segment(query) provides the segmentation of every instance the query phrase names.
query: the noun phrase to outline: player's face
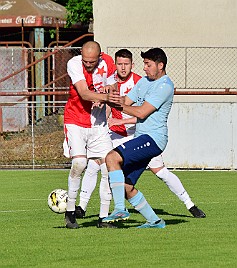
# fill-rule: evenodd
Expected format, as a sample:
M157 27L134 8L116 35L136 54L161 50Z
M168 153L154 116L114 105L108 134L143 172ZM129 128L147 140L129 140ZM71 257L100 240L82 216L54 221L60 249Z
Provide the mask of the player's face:
M130 59L129 58L117 57L115 63L116 65L118 78L123 81L125 81L129 76L131 72L133 65Z
M98 52L94 51L96 52L84 50L81 52L82 56L82 62L84 66L88 73L89 71L90 73L94 71L94 70L97 66L99 61L100 55L100 53L98 56Z
M163 63L158 63L148 59L144 59L143 62L144 62L144 66L143 70L144 70L147 76L150 80L156 80L160 78L162 73Z

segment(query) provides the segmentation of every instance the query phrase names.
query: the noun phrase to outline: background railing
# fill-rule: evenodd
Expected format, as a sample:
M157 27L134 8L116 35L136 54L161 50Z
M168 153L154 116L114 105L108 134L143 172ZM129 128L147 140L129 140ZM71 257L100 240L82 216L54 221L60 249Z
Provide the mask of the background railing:
M22 168L66 168L70 163L70 159L65 158L63 155L63 151L62 144L64 139L63 128L63 119L64 103L60 102L48 102L44 104L45 115L40 120L31 120L33 119L37 109L42 109L37 102L29 101L24 103L12 102L5 103L0 106L2 111L3 125L6 123L7 129L1 133L0 140L0 168L15 168L13 167ZM55 104L57 104L57 109L55 109ZM18 116L18 120L14 119Z
M0 78L0 168L38 168L42 167L53 168L61 168L70 166L70 159L63 157L62 143L64 138L63 131L63 116L64 106L67 100L69 80L66 70L67 61L75 55L80 54L80 47L54 47L36 49L25 43L17 48L15 44L4 46L0 43L0 65L1 69ZM191 95L191 103L198 95L203 95L199 106L195 106L195 110L200 108L202 102L208 101L209 97L213 95L220 99L220 104L225 97L225 105L236 103L237 87L237 48L163 48L168 56L167 72L174 82L176 90L175 95ZM149 49L143 47L129 48L133 53L135 65L133 71L143 75L143 62L139 52ZM191 167L187 161L177 161L177 166L174 159L169 163L174 167ZM106 52L113 57L119 47L109 47ZM236 168L232 160L231 164L225 163L224 168ZM215 105L213 109L207 111L216 113L219 108ZM175 123L175 115L171 114L171 121ZM185 124L192 122L193 118L189 117ZM230 145L230 150L237 151L234 146ZM192 140L192 134L188 137L190 145ZM179 111L185 107L176 105ZM235 137L235 123L232 132ZM190 100L185 99L184 103L188 104ZM195 158L191 166L195 166ZM207 160L204 167L208 167ZM195 121L198 115L195 113ZM172 125L170 129L176 129ZM202 165L196 165L199 169ZM217 165L220 169L224 167Z

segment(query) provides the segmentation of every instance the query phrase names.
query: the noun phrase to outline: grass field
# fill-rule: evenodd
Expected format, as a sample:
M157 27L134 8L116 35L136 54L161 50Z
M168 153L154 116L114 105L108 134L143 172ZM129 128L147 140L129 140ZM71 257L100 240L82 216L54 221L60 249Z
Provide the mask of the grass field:
M180 178L193 200L208 216L204 219L194 219L185 207L168 189L164 184L148 171L143 174L137 186L143 193L158 215L166 221L167 225L165 229L139 229L135 227L145 222L142 216L134 211L127 202L127 206L131 214L131 218L117 229L96 229L99 207L98 189L94 192L87 211L85 219L78 221L80 228L75 230L69 230L64 227L64 215L53 213L47 206L47 197L50 191L57 188L67 189L67 180L68 170L14 171L1 170L0 176L0 267L122 267L237 267L237 233L236 216L237 194L237 172L228 171L224 172L200 171L181 171L175 172Z

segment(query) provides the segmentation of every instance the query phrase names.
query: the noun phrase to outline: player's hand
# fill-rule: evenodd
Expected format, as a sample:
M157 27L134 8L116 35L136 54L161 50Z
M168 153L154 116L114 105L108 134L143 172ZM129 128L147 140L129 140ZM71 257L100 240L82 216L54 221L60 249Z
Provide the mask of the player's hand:
M115 125L121 125L122 124L120 119L114 118L108 118L107 123L108 121L108 126L111 127Z
M115 89L112 85L109 85L105 86L100 89L100 93L108 93L113 90Z
M109 92L107 96L107 100L109 103L113 103L119 105L120 105L121 99L121 95L120 97L119 93L116 88L112 87L111 87Z
M97 101L99 102L94 102L92 105L92 109L96 107L99 108L103 108L104 104L104 103Z

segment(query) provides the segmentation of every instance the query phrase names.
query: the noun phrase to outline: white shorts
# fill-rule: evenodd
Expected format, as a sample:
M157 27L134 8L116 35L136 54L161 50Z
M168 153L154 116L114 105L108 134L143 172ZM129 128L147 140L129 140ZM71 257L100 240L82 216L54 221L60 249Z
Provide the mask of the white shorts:
M151 159L151 160L148 165L148 168L159 168L164 166L163 158L162 155L158 155L160 156L157 156Z
M127 136L127 137L122 136L112 131L110 132L110 136L112 140L113 148L115 148L124 143L132 139L133 139L134 135Z
M107 126L95 126L91 128L86 128L82 127L72 124L66 124L64 127L65 136L65 140L63 145L64 151L64 155L67 157L72 157L78 155L84 155L88 158L105 158L108 152L112 150L113 148L109 133L109 130Z

